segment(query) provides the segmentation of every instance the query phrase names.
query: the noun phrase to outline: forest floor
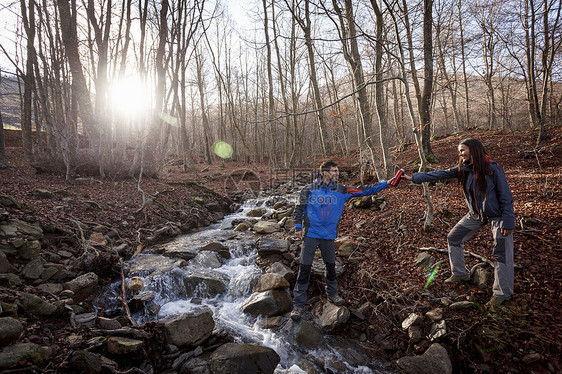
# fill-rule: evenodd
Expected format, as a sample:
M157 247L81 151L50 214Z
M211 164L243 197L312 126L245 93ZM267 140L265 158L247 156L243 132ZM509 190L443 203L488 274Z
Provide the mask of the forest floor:
M412 312L421 314L440 306L449 332L437 340L445 344L452 358L455 372L561 372L562 334L561 292L562 286L562 127L548 127L549 138L543 142L537 155L533 151L536 139L534 132L506 132L475 130L434 140L431 147L442 162L430 166L441 169L454 166L457 161L457 145L460 139L469 135L482 141L491 157L503 167L513 193L516 228L514 233L515 251L515 294L505 307L490 311L482 307L452 310L442 304L443 298L472 301L481 306L491 297L491 284L481 290L471 285L449 286L442 283L450 274L446 253L432 252L437 261L444 260L434 279L425 289L427 270L412 264L422 247L446 249L447 232L467 211L461 191L455 182L429 187L436 212L430 231L424 232L422 218L427 206L420 187L403 182L398 186L378 193L387 199L387 206L381 211L346 208L340 224L340 236L366 239L362 251L363 261L348 262L347 270L339 279L341 294L353 310L369 301L373 307L367 317L354 318L344 333L355 338L363 334L377 356L390 361L405 355L423 351L423 347L411 343L401 323ZM66 181L60 176L38 172L22 161L21 148L7 143L8 169L0 170L0 194L10 195L22 204L21 218L75 230L75 220L100 223L113 228L135 248L142 243L142 232L177 219L179 208L209 193L208 188L219 194L228 194L254 181L253 187L268 187L290 177L290 173L282 174L267 167L228 161L217 161L212 164L194 164L187 173L177 166L169 166L160 180L143 178L142 189L148 195L160 193L159 204L148 205L140 215L134 213L143 205L136 181L83 178ZM465 245L464 249L493 260L491 231L485 226ZM394 162L409 174L415 171L411 162L418 157L415 145L407 145L405 150L393 152ZM361 184L357 160L337 158L341 169L349 176L343 183L351 185ZM72 203L62 203L65 193L56 194L54 199L42 199L34 193L38 189L72 193ZM466 262L469 269L481 260L469 257ZM321 289L313 284L312 294ZM366 178L363 183L375 182Z

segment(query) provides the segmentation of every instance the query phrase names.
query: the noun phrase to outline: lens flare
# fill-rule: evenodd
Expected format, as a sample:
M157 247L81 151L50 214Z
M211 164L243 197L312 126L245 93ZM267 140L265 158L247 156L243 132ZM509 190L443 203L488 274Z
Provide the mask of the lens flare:
M436 276L441 264L442 264L443 260L437 262L430 274L428 278L424 287L424 290L426 290L435 277Z
M212 151L218 156L224 159L227 159L231 157L233 153L233 149L231 145L226 142L222 141L216 141L212 146Z

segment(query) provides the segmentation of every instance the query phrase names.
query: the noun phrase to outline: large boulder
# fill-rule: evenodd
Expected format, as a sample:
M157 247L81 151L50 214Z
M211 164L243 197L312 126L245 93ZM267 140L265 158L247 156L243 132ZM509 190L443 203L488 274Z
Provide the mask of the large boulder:
M16 319L9 317L0 318L0 346L8 345L17 340L21 334L23 330L23 326L21 322Z
M218 258L216 253L208 251L204 251L206 252L201 252L197 254L197 255L193 260L192 258L192 263L196 264L205 268L215 269L221 267L221 263Z
M350 317L350 313L349 309L344 306L337 306L331 303L325 303L319 305L318 309L315 310L315 313L319 319L323 331L327 332L331 332L335 331L340 328L346 324Z
M73 292L74 293L73 300L76 304L77 303L84 300L90 296L96 289L98 284L98 277L95 273L91 272L90 273L84 274L64 284L64 288Z
M271 273L280 275L284 277L289 283L292 283L295 279L295 275L294 271L287 266L285 265L281 262L275 262L267 269L267 273Z
M224 374L273 373L280 360L279 355L271 348L250 344L225 343L211 354L210 362L211 372Z
M188 296L194 296L213 297L221 294L225 292L230 279L224 274L218 272L211 269L189 267L183 269L183 280Z
M406 374L432 374L437 373L448 374L452 374L452 365L446 349L441 345L437 343L433 343L421 356L413 356L403 357L397 360L396 365L400 372Z
M256 241L256 245L258 252L259 256L265 256L273 254L282 254L288 252L290 244L288 240L282 239L278 239L266 237L261 237Z
M141 340L128 338L124 337L113 336L108 338L107 343L107 347L108 353L115 355L126 355L135 352L139 350L143 347L143 341Z
M41 367L50 354L49 350L46 348L33 343L20 343L5 347L0 353L0 369L5 369L16 365L17 364L34 364Z
M200 252L207 251L215 252L216 253L221 257L224 259L230 259L231 257L229 248L220 243L216 242L212 242L200 248L199 249Z
M253 229L256 233L263 234L270 234L276 232L280 232L281 228L278 222L272 221L259 221L254 225Z
M283 314L289 311L291 306L291 298L289 294L286 290L279 290L275 289L269 291L253 293L244 303L242 307L244 312L254 317L256 317L260 315L270 317Z
M270 290L275 289L285 289L290 287L289 283L282 275L270 273L267 273L262 275L259 279L257 284L254 289L254 292L261 292Z
M21 302L24 310L30 313L40 316L49 316L55 314L59 310L58 306L47 301L40 297L33 294L22 292L21 294L22 298Z
M204 308L192 315L184 315L171 320L164 323L164 329L168 342L179 347L188 346L197 346L210 337L215 325L215 323L212 317L212 310Z
M326 343L323 333L319 326L306 320L303 320L296 322L290 319L283 328L284 333L288 336L293 338L295 343L302 347L311 349L324 347Z

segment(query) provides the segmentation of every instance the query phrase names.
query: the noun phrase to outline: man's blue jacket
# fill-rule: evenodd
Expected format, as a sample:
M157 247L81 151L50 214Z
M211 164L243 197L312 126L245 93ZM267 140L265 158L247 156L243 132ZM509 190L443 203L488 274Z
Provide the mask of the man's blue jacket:
M334 183L327 185L319 178L317 182L308 185L303 188L300 194L299 201L295 209L295 227L298 232L304 228L306 236L321 239L336 239L338 224L342 214L346 200L352 197L373 195L377 192L389 187L386 181L383 180L378 184L370 186L361 186L356 188Z

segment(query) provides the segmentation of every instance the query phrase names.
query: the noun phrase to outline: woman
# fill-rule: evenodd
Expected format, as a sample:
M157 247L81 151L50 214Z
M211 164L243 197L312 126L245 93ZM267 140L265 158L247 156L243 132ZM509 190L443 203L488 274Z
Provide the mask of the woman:
M487 305L492 306L499 305L509 299L513 292L514 275L513 254L513 233L514 226L513 197L504 173L499 164L491 159L486 153L482 143L476 139L467 139L461 141L458 146L459 158L458 166L448 169L402 176L407 180L419 183L445 179L457 178L459 183L462 187L469 212L452 228L447 237L450 263L452 274L444 283L450 284L470 280L470 275L466 272L463 249L463 243L469 239L483 226L490 223L494 240L494 273L493 296Z

